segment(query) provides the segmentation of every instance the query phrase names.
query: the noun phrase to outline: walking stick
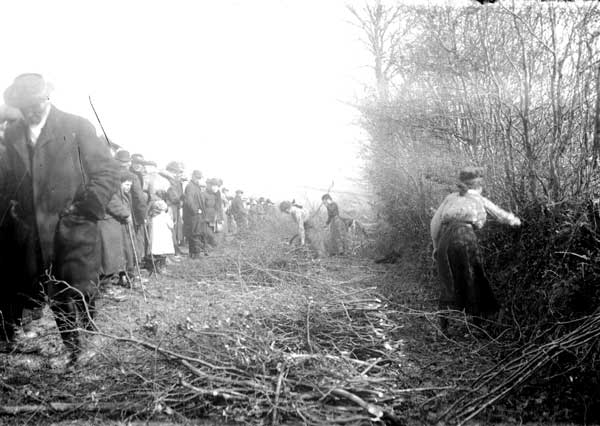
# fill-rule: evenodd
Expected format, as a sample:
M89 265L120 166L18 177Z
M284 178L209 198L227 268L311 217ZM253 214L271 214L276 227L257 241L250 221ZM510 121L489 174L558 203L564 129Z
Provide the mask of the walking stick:
M147 300L145 289L145 286L142 280L141 272L138 259L137 252L135 244L133 237L132 227L130 222L127 223L127 228L129 236L130 241L132 246L134 256L134 260L139 278L140 278L140 282L145 303Z
M152 250L150 250L150 256L153 268L153 272L158 275L158 271L157 271L155 262ZM150 238L150 237L146 224L144 224L143 227L145 234L146 239L151 243Z

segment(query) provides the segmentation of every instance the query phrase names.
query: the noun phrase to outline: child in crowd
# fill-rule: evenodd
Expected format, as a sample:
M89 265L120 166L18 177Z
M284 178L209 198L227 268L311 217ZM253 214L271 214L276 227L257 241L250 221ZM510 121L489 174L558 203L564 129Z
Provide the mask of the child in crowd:
M167 203L161 199L157 199L151 203L150 211L150 215L152 223L152 235L151 254L156 272L159 274L166 264L166 255L175 255L175 248L173 242L174 223L172 218L168 211Z

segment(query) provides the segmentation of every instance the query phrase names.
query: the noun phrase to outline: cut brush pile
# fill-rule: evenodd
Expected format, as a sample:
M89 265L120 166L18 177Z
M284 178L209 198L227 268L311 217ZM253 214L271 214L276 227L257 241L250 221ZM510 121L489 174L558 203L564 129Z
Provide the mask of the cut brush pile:
M276 231L257 234L242 240L230 240L210 256L199 261L186 260L170 266L166 273L149 282L146 289L148 301L144 301L139 291L124 289L124 301L117 302L107 297L103 301L97 321L99 333L87 332L87 349L80 363L70 370L51 361L62 356L60 341L48 311L43 324L43 335L30 344L40 347L38 354L2 357L5 369L0 379L4 391L0 401L0 413L41 423L74 418L186 421L203 417L224 421L261 424L295 422L310 424L402 424L408 407L406 397L423 389L412 389L403 371L411 366L404 352L402 340L394 337L398 324L388 316L386 305L377 292L376 280L368 262L355 259L316 260L306 253L288 246L280 224L274 224Z

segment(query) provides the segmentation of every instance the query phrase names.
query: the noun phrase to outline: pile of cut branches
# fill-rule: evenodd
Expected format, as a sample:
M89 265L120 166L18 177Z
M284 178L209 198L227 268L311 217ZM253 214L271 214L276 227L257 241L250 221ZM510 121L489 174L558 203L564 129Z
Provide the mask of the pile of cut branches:
M248 424L259 424L298 421L308 424L401 424L411 407L406 396L432 392L436 389L414 388L403 370L409 367L402 341L394 336L399 324L387 312L392 312L373 285L372 272L366 262L355 259L317 260L287 245L279 224L276 229L226 243L209 257L196 261L187 259L169 267L166 273L146 285L147 302L133 290L126 290L127 299L119 303L103 302L97 320L99 331L86 333L87 349L81 362L73 369L51 371L44 368L28 373L26 385L17 388L21 376L6 377L7 393L2 397L0 411L12 415L28 413L43 422L65 418L80 418L84 412L97 417L125 420L187 419L209 417ZM60 346L54 329L49 337Z

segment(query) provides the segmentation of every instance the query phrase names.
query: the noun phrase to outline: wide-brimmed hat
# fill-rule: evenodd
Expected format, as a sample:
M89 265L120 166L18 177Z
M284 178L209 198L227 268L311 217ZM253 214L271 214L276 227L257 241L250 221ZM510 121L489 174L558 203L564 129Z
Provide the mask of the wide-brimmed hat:
M41 74L33 73L28 73L17 76L13 82L4 92L4 102L8 105L18 108L22 108L38 104L44 101L49 100L50 94L53 90L53 85L47 82Z
M172 161L167 164L166 169L168 171L174 173L182 173L184 172L184 168L182 163L174 161Z
M122 163L127 163L131 161L132 161L130 154L127 150L120 150L116 152L115 157L116 160Z
M147 161L145 160L143 155L139 153L136 153L131 155L131 159L132 163L141 165L146 166L144 165L149 165L153 162Z

